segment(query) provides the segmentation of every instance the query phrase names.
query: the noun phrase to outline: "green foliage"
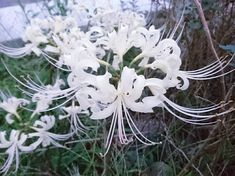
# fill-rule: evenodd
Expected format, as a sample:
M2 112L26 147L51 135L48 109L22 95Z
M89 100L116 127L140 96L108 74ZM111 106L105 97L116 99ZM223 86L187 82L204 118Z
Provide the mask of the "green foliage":
M235 53L235 45L230 44L228 45L219 45L219 47L229 52Z

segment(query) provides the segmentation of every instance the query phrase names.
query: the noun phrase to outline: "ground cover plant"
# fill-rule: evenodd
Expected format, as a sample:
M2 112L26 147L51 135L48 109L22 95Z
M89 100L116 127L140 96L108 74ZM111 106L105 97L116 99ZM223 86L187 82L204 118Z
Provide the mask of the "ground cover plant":
M234 143L233 139L234 123L233 116L234 80L233 43L234 23L234 3L204 1L204 4L197 0L193 3L188 2L177 8L173 0L169 10L164 8L158 13L158 1L152 3L152 10L148 15L137 11L133 1L128 8L118 9L113 8L108 0L105 4L95 4L94 10L85 5L68 2L53 4L59 11L46 19L32 19L22 38L25 44L22 48L14 48L1 44L0 49L2 61L1 71L2 81L1 102L0 107L2 111L0 139L1 159L2 166L0 172L4 175L102 175L224 175L232 173L234 161ZM218 31L219 49L215 47L205 16L206 12L215 24L214 28ZM82 28L77 23L77 18L85 15L88 24ZM160 21L165 15L170 19L159 26ZM178 18L172 19L174 10L178 10ZM222 21L212 17L221 14Z

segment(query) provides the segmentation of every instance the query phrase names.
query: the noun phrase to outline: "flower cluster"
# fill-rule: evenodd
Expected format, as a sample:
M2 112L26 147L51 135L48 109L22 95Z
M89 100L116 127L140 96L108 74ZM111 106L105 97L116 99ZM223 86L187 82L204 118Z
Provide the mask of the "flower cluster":
M30 25L26 28L23 40L27 43L21 48L9 48L0 44L0 52L14 58L21 58L27 55L42 57L58 69L60 74L52 85L39 84L30 78L21 80L14 76L5 64L5 66L11 76L27 89L22 92L29 96L30 100L6 96L0 106L4 110L9 113L5 117L7 124L20 123L21 118L17 111L19 107L30 110L24 106L30 103L34 105L27 130L12 130L9 135L9 140L6 139L7 131L0 132L0 149L6 149L7 159L0 171L6 174L15 157L17 170L19 163L19 152L32 152L38 148L53 145L57 147L63 147L59 142L90 129L81 120L82 115L94 120L110 119L110 126L105 145L105 155L109 150L115 131L121 144L129 144L135 138L143 144L150 145L161 143L150 140L139 130L130 112L153 113L155 108L163 108L182 121L192 124L207 125L217 122L213 118L230 112L234 109L229 109L218 113L214 113L222 107L226 109L227 103L216 104L208 107L198 108L183 107L170 100L167 96L168 89L185 90L189 87L190 80L206 80L216 78L232 72L232 70L223 74L219 74L229 63L233 59L216 61L205 67L191 71L185 71L181 69L181 50L178 44L181 35L175 36L178 24L170 35L165 35L165 27L157 29L153 26L147 28L144 16L131 11L120 11L100 7L94 11L87 11L89 23L88 30L84 31L79 26L75 17L71 16L57 16L46 19L33 19ZM49 131L54 127L56 120L68 120L71 124L67 134L56 134ZM51 115L40 115L60 108L64 113L57 118ZM129 128L132 133L132 138L128 136L125 128ZM86 10L85 6L75 7L73 9ZM144 74L147 70L153 74L148 75ZM130 57L129 52L133 52L134 57Z

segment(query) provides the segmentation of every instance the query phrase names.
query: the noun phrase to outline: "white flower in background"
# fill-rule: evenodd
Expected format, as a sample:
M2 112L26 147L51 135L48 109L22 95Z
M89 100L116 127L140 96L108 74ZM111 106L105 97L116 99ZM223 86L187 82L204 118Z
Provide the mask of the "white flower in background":
M50 104L52 104L53 97L49 95L45 94L47 95L41 93L37 93L35 94L34 94L32 98L32 102L36 102L36 107L32 115L32 117L36 114L40 114L38 113L43 112L45 111L49 108Z
M32 117L36 114L40 114L38 113L43 112L47 111L47 110L55 97L58 97L58 95L61 95L61 91L60 87L64 85L65 84L63 80L57 78L54 85L51 85L41 86L32 81L30 82L31 81L26 82L28 83L27 87L36 92L35 94L28 93L28 95L32 97L32 102L36 102L36 108L33 113L32 116Z
M120 26L120 24L129 26L129 27L133 29L140 26L144 26L146 25L146 21L144 15L140 13L135 12L128 10L123 11L119 9L115 9L111 3L111 2L104 1L103 3L96 3L95 0L93 4L89 4L88 2L80 2L78 5L70 4L70 8L72 11L71 15L72 14L74 16L78 16L75 14L81 14L81 12L83 17L84 18L80 20L86 21L86 22L92 26L99 26L103 28L106 32L112 32L114 28L116 28ZM89 7L93 6L94 8L92 9ZM87 19L85 20L84 19L85 17Z
M66 113L66 115L60 115L59 118L60 120L64 119L68 119L70 123L71 127L71 131L76 133L81 132L85 132L83 131L89 129L84 125L80 119L79 115L84 114L88 114L88 112L86 112L82 111L81 107L75 105L75 101L72 101L72 105L67 107L62 107L62 108Z
M35 45L36 48L39 44L40 44L49 42L48 41L47 36L44 35L42 30L41 30L40 26L35 25L31 25L26 28L25 33L23 37L23 40L26 42L30 41L29 42Z
M77 26L76 20L74 18L70 17L55 16L54 19L53 28L52 26L53 30L53 33L56 34L72 29Z
M160 41L159 42L160 36L160 30L152 30L154 31L152 35L150 29L145 35L145 37L142 36L142 39L140 35L138 39L137 35L135 38L136 38L135 42L134 42L136 46L141 48L142 52L133 59L132 63L137 61L142 58L144 58L139 64L139 66L144 67L148 62L150 58L151 57L152 57L156 60L163 60L172 55L173 54L179 57L180 57L181 51L177 43L172 39L167 38ZM138 43L142 43L142 42L137 40L146 40L147 41L143 42L146 45L141 45Z
M2 175L6 175L8 172L15 158L16 162L16 171L18 170L19 164L19 158L20 152L30 152L34 150L35 149L34 146L30 145L31 146L25 146L24 144L28 138L28 136L27 135L16 130L12 130L9 137L9 140L6 139L6 132L0 132L0 149L6 149L5 153L9 156L8 157L6 161L2 167L1 166L0 172L4 174Z
M44 147L46 147L52 144L53 145L57 147L63 147L62 145L57 142L58 141L64 141L71 137L73 134L74 133L66 134L56 134L48 131L50 130L54 127L55 123L55 117L53 116L44 115L46 116L41 116L40 120L36 120L33 126L31 127L35 132L30 133L29 136L31 138L37 138L36 142L35 142L32 144L30 144L36 148L41 144Z
M109 8L107 9L102 8L98 8L95 15L91 16L90 21L92 25L101 27L106 30L104 31L110 32L115 28L120 27L120 23L122 25L128 26L130 29L134 29L141 26L145 26L146 24L145 18L144 15L131 11L128 10L124 11L120 11Z
M48 43L48 39L47 36L46 36L38 25L30 25L32 26L28 26L25 31L24 35L22 39L23 39L23 41L27 42L27 41L31 42L27 45L31 46L31 51L33 51L38 57L41 53L41 50L37 47L41 44L45 44Z
M17 110L18 108L27 104L29 104L29 101L25 99L13 97L9 97L11 98L7 98L3 100L4 101L0 103L0 108L1 108L5 111L9 113L6 116L6 121L10 124L11 124L14 122L14 118L13 115L19 119L20 120L21 118L17 112Z
M118 20L119 20L117 24L121 24L129 26L130 29L133 30L139 27L143 27L146 26L146 22L145 17L143 14L135 12L128 10L127 10L123 12L119 12L119 15Z
M123 57L126 52L133 46L132 42L132 38L129 37L129 27L123 25L118 28L118 31L113 30L112 32L108 34L108 36L101 37L101 38L97 40L97 44L98 44L104 47L104 49L109 50L111 49L116 55L114 56L112 65L113 65L114 68L118 70L118 64L123 62Z
M68 168L69 174L71 176L80 176L81 175L80 172L79 167L77 166L72 165L72 168Z
M157 59L153 62L151 64L147 64L146 63L145 68L150 68L154 70L159 69L166 74L165 78L162 80L164 80L166 85L165 85L167 89L171 87L176 87L182 90L188 89L189 83L187 79L183 79L184 77L180 75L180 68L182 61L181 63L181 59L178 55L172 54L171 54L163 59ZM181 78L182 79L184 80L182 84Z
M148 29L147 29L144 27L140 27L134 30L132 30L131 35L131 36L133 39L133 45L138 48L140 48L142 52L141 52L143 56L147 56L152 57L156 54L152 53L153 48L155 48L160 39L161 35L161 29L156 29L154 28L156 27L152 26Z
M41 53L41 49L39 47L40 44L44 44L48 43L48 39L47 36L38 24L34 21L33 21L31 25L27 26L24 34L22 38L24 42L28 42L24 47L20 48L11 48L0 44L0 52L5 54L13 58L21 58L32 53L33 51L38 57ZM38 21L40 20L35 20Z

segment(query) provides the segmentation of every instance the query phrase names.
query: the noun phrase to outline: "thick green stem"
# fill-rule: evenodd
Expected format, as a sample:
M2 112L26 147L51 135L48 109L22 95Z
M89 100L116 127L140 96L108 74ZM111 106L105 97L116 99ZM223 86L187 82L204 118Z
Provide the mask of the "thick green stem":
M132 61L129 66L131 68L133 64L139 60L140 59L144 57L144 55L145 54L141 53L135 57Z

